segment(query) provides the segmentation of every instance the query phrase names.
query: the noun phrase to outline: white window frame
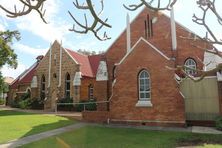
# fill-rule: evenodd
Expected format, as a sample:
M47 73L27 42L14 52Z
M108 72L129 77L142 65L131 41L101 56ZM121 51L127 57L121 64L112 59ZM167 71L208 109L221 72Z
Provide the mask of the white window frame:
M149 72L147 70L144 70L140 71L140 72L137 79L138 79L138 90L139 96L138 94L139 98L138 101L136 105L138 107L148 107L146 106L150 107L152 106L151 99L151 81ZM147 84L147 88L148 86L149 88L149 90L145 90L141 91L140 89L142 86L140 81L143 80L144 82L143 87L145 88ZM149 77L143 77L142 79L141 75L145 72L148 76ZM141 96L142 92L143 93L145 97L147 93L148 97L149 96L148 98L143 97L142 99ZM146 82L147 79L147 83Z
M196 73L197 65L195 60L191 58L190 58L186 59L186 60L184 64L186 66L185 68L185 71L187 74L191 75L195 75ZM186 67L190 67L188 68L187 69ZM193 68L191 69L188 69L191 68ZM194 69L193 71L192 69Z

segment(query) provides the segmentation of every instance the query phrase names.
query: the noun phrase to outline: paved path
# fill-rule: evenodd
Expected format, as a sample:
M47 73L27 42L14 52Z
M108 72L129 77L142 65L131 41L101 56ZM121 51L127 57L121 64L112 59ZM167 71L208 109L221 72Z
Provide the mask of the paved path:
M81 123L77 123L69 126L64 127L49 131L34 135L29 136L19 139L11 141L5 144L1 144L0 147L1 148L13 148L23 145L36 141L49 137L64 133L65 132L72 131L70 130L78 129L82 127L87 126L85 125L87 124L79 122Z
M212 127L208 127L196 126L192 126L192 133L196 133L209 134L222 134L222 131L216 130L216 129Z

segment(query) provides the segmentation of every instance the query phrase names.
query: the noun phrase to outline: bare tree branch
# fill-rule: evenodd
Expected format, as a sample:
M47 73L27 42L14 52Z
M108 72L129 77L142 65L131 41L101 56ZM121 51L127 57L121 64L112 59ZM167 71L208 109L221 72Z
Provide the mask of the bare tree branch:
M90 31L93 33L98 40L103 41L110 39L112 38L108 37L106 32L104 32L103 37L100 37L98 34L99 31L104 27L112 28L110 27L112 26L107 23L108 19L105 19L105 21L101 20L99 17L102 13L104 9L104 5L103 0L101 0L101 6L102 6L101 10L98 14L96 13L93 5L91 1L92 0L86 0L86 6L85 4L79 5L79 4L78 0L76 0L76 3L73 2L74 6L78 9L83 10L88 10L92 16L94 20L91 26L88 25L88 23L87 19L86 14L84 14L85 24L86 25L84 25L77 21L77 20L72 14L69 10L68 12L69 14L74 21L75 22L72 29L68 29L71 31L73 31L77 33L86 34ZM77 30L75 29L75 25L76 24L84 30Z
M197 82L201 81L202 80L207 76L213 74L211 73L216 73L222 69L222 63L219 64L215 67L217 68L211 69L213 70L205 71L196 69L196 70L189 67L182 65L184 66L178 66L175 68L170 67L166 66L167 69L171 70L178 71L182 72L185 76L191 79L192 81ZM185 70L185 68L188 69L194 70L200 73L200 76L199 77L195 77L191 75L186 73Z
M14 11L9 10L4 7L1 5L0 4L0 8L7 13L7 15L5 16L9 17L14 18L22 16L29 14L32 10L36 11L40 16L40 18L44 21L42 22L47 23L45 19L44 18L44 14L45 16L46 9L43 10L43 8L44 2L47 0L19 0L23 5L23 9L21 10L17 10L17 6L15 4L14 9Z
M211 11L216 17L220 25L222 25L222 18L217 11L215 5L215 0L212 1L208 0L198 0L197 3L199 7L203 12L203 13L202 17L197 17L194 13L193 18L193 22L194 22L199 25L204 26L207 31L210 35L212 39L211 40L208 36L208 34L205 35L207 36L203 39L205 40L209 43L214 44L222 45L222 40L217 38L206 22L206 17L207 13Z
M138 4L134 4L127 6L125 4L123 5L127 10L134 11L143 6L145 6L150 9L158 11L159 10L170 10L173 5L177 2L177 0L173 0L172 2L172 0L168 0L166 6L161 6L161 0L158 0L157 2L157 6L152 6L154 5L153 3L157 1L153 0L149 0L149 2L148 2L145 0L139 0L142 1Z

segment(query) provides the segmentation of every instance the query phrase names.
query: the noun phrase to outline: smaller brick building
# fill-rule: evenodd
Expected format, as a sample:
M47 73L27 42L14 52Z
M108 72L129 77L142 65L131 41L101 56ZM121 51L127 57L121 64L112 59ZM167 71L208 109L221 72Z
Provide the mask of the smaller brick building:
M9 98L10 101L20 97L20 96L30 90L31 98L36 99L40 99L44 100L44 108L48 110L55 110L56 100L64 98L72 98L74 102L78 102L82 100L96 99L96 94L95 79L99 63L103 55L98 55L86 56L68 49L63 48L56 40L51 46L45 56L39 56L36 63L28 69L22 74L12 83L10 87Z
M35 94L33 89L32 91L31 83L34 76L36 72L36 70L39 64L43 57L44 56L39 56L36 58L36 62L30 67L17 77L9 86L8 98L7 103L8 104L10 105L14 100L19 98L24 94L29 92L33 92L31 97L33 96L34 98Z

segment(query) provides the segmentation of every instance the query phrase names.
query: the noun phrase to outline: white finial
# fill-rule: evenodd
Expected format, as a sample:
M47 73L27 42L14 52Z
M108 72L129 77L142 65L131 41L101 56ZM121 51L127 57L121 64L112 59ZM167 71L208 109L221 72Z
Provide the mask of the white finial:
M48 69L49 67L48 72L48 89L50 87L51 79L51 67L52 53L52 44L50 44L50 51L49 55L50 53L49 58L49 66Z
M59 74L59 82L58 87L62 86L61 85L61 81L62 67L62 41L61 39L60 48L60 61Z
M127 37L127 51L128 53L131 49L131 36L130 23L130 17L128 13L127 14L126 21L127 29L127 33L126 31Z
M174 16L174 9L172 6L171 13L171 30L172 44L172 48L173 50L177 50L177 41L176 32L176 28Z

